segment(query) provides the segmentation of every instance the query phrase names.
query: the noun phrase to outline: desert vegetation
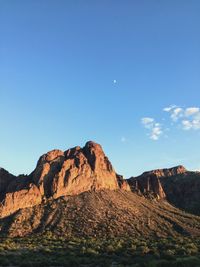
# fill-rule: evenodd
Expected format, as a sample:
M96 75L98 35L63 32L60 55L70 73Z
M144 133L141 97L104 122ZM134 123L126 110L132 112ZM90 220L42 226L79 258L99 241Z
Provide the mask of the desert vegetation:
M179 267L200 266L200 240L187 237L174 238L150 239L116 238L112 239L74 238L68 239L56 236L49 232L48 232L44 235L37 235L19 238L13 238L1 237L0 242L0 266L35 266L33 267L40 266L86 266L123 267L127 266L138 267L166 267L170 266L175 267Z

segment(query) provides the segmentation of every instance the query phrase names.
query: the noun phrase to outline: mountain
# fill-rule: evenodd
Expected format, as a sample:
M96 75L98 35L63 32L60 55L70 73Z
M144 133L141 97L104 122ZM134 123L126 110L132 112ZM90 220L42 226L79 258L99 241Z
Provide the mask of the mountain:
M143 174L137 177L132 177L127 180L130 186L132 191L143 195L148 198L164 199L175 206L181 209L194 214L200 215L200 205L199 201L200 195L200 172L194 172L188 171L182 166L177 166L177 167L166 169L159 169L143 173Z
M23 176L15 177L2 169L0 179L1 184L3 185L1 191L1 200L2 204L0 208L0 216L3 217L11 214L19 209L33 206L41 203L43 200L51 198L56 199L62 196L69 195L76 195L86 191L94 190L95 191L105 189L116 190L121 188L130 192L130 188L126 180L121 176L116 173L107 157L105 155L100 145L90 141L82 148L78 146L64 152L60 150L53 150L41 156L34 171L28 176Z
M193 235L200 236L200 217L185 212L192 212L198 215L198 200L200 185L200 173L189 172L182 166L169 169L157 170L144 173L140 176L127 179L116 173L111 163L103 151L102 147L94 142L90 141L82 148L78 146L65 151L53 150L43 155L39 159L35 169L30 175L15 176L0 168L0 196L1 200L0 213L0 235L23 236L36 233L50 231L60 235L71 236L100 236L152 236L156 237L167 236Z

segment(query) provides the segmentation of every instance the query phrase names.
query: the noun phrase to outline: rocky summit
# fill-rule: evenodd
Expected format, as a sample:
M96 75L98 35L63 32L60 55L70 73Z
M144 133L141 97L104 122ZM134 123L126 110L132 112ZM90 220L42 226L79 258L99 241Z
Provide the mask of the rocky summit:
M15 177L3 169L0 170L1 196L1 217L7 216L22 208L31 207L35 205L40 204L43 200L51 198L56 199L62 196L71 195L76 195L86 191L96 191L104 189L115 190L120 189L130 191L130 188L126 180L124 180L122 176L117 175L110 162L104 153L100 145L91 141L86 143L83 148L77 146L64 152L60 150L53 150L41 156L34 171L28 176L23 176Z
M65 151L53 150L41 156L38 161L35 170L29 175L14 176L4 169L0 169L0 196L1 200L0 213L0 234L15 236L23 236L38 232L52 231L58 234L88 236L114 236L127 235L136 236L140 235L153 236L200 235L200 207L199 203L200 189L200 172L188 172L182 165L168 169L162 169L146 172L139 176L128 179L124 179L122 175L117 174L102 148L99 144L89 141L83 147L77 146Z

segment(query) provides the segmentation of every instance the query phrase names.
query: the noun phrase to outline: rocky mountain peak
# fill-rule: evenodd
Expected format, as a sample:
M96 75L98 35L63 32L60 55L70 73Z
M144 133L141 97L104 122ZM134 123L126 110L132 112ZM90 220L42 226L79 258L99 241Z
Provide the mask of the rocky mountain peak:
M46 163L51 162L60 157L64 156L64 152L60 150L56 149L53 150L48 152L41 156L39 160L38 161L37 165L45 164Z
M92 141L88 141L83 148L83 152L85 155L87 159L89 164L90 164L91 168L94 172L105 170L109 172L114 172L114 170L110 162L106 156L105 155L101 146L101 145L98 144Z
M127 182L121 176L117 175L109 160L106 156L101 146L93 141L88 141L82 149L79 145L64 152L56 149L48 152L40 157L34 171L28 176L20 178L18 177L12 177L8 175L9 179L4 179L4 175L0 175L0 186L2 183L2 188L3 192L1 192L4 199L4 204L0 210L2 216L12 213L18 209L33 206L39 203L44 199L52 198L56 199L62 196L71 195L76 195L88 191L96 191L104 189L114 190L119 189L130 191L130 188Z

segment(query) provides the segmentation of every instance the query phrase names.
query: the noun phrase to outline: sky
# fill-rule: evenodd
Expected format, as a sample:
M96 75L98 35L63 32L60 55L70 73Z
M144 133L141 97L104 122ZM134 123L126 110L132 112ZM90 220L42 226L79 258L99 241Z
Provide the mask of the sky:
M138 175L145 171L157 168L171 167L181 164L190 170L200 170L200 6L200 0L111 0L107 1L103 0L0 0L0 162L0 166L15 174L30 173L35 167L39 156L55 148L66 150L77 145L84 146L86 141L91 140L100 143L118 173L123 174L126 178Z

